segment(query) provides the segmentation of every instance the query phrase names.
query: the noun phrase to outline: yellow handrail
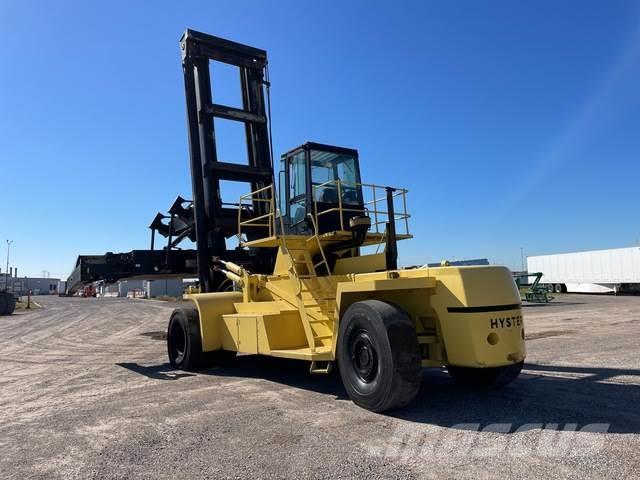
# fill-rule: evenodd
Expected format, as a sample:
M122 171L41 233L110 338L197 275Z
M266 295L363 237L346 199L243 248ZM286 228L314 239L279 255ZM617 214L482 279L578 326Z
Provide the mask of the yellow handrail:
M241 196L238 206L238 240L242 241L242 227L268 227L268 237L275 236L275 209L273 189L273 184ZM269 209L267 213L256 217L252 217L246 220L242 221L242 213L246 207L250 207L257 203L269 203ZM266 191L268 194L267 198L255 198L257 194L261 194ZM255 223L265 219L267 219L267 222Z
M317 224L315 220L311 214L308 214L310 219L314 230L314 237L316 240L319 251L321 255L322 261L321 263L324 263L327 271L327 275L331 278L332 274L330 267L326 258L325 253L318 236L318 231ZM314 265L315 270L316 265Z
M384 233L384 229L380 229L380 225L384 225L391 220L389 217L389 213L386 208L386 202L387 196L386 191L387 187L379 185L363 183L348 183L338 179L332 180L316 185L312 185L312 193L314 208L315 219L317 223L320 216L333 212L339 212L340 221L340 227L344 232L344 218L343 213L348 212L367 214L373 217L372 226L376 233ZM403 229L396 233L409 235L409 221L410 215L407 211L406 197L408 190L401 188L395 188L392 194L393 198L402 197L402 206L396 211L394 211L393 222L404 221ZM363 203L364 209L349 208L345 208L343 204L342 193L343 184L353 188L361 187L363 196ZM335 185L338 191L338 206L330 207L320 211L318 209L317 190L331 185ZM383 191L382 195L379 194L379 190ZM383 207L379 204L384 201Z
M407 211L407 204L406 197L408 190L401 188L395 188L392 194L392 199L401 198L401 203L395 211L391 219L386 204L388 187L374 184L342 182L338 179L328 181L318 185L312 185L312 214L309 214L317 236L321 216L337 212L339 219L339 227L341 231L346 231L345 224L345 213L352 213L372 217L371 227L373 232L380 234L384 234L387 222L395 221L397 234L402 235L410 235L409 228L409 219L411 215ZM273 184L241 196L238 211L238 239L242 242L243 229L256 227L267 228L269 237L276 236L276 204ZM320 211L316 194L317 190L329 186L336 186L338 203ZM346 204L343 200L343 185L352 188L360 187L363 197L362 208L355 208L350 204ZM243 220L242 212L258 203L269 203L269 212ZM280 231L284 233L284 220L280 211ZM402 222L401 229L397 222ZM286 250L286 242L282 245Z

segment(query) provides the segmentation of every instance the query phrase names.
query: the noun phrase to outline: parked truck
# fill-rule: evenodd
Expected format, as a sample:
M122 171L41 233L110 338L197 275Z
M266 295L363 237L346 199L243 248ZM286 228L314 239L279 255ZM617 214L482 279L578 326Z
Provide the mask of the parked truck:
M558 254L534 256L527 257L527 271L532 272L543 272L541 283L556 293L601 293L640 292L640 246L632 247Z

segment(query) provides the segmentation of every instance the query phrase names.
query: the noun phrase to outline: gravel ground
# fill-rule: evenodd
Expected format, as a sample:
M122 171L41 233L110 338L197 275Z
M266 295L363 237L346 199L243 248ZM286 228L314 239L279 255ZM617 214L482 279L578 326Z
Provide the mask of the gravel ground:
M562 295L549 305L524 307L529 352L525 369L518 381L500 391L478 392L456 386L445 372L425 369L421 393L413 406L390 415L374 414L354 406L347 397L338 376L310 376L305 363L249 356L239 356L233 366L194 374L172 370L167 364L163 334L172 304L145 300L37 297L42 309L0 318L0 357L5 368L0 384L0 477L7 479L38 478L351 478L357 476L372 478L638 478L640 442L640 297Z

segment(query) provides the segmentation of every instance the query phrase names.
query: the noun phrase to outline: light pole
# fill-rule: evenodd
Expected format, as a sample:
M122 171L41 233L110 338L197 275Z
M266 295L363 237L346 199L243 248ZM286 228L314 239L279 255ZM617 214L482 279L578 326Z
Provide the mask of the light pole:
M9 272L9 264L10 246L13 242L13 240L7 240L9 239L6 240L7 246L7 257L6 261L5 280L5 290L8 290Z
M524 250L523 247L520 247L521 253L521 271L524 272L525 270L524 254Z

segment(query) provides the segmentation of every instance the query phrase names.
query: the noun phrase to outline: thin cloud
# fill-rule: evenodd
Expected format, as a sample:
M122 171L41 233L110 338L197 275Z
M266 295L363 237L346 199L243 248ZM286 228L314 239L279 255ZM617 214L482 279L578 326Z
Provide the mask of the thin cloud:
M520 181L517 189L513 193L509 205L522 200L529 194L561 164L566 162L573 158L586 148L591 140L631 103L629 99L630 92L636 95L637 81L640 71L640 21L636 21L636 27L614 62L607 71L599 85L564 131L553 140L545 153L528 170L529 174Z

